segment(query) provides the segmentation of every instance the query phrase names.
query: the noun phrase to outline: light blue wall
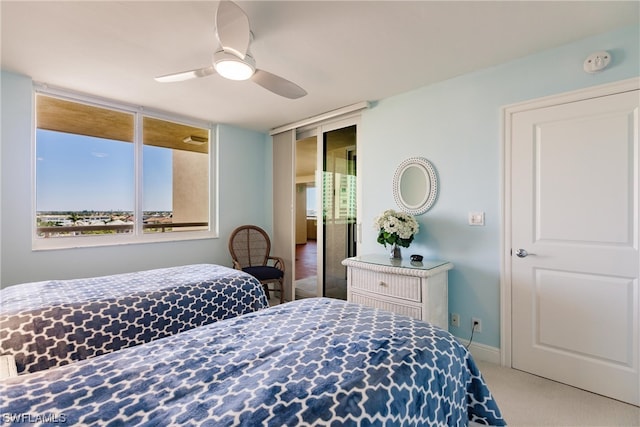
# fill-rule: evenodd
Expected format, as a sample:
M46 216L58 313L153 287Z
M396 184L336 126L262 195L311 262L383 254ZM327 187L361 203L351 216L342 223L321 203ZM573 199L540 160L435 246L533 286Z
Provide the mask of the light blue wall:
M271 225L271 149L267 134L222 125L218 127L219 176L219 238L191 241L140 244L117 246L32 252L31 247L31 182L32 80L28 77L2 71L1 76L1 157L1 240L0 277L2 286L32 281L56 278L75 278L194 263L215 263L231 266L226 242L233 228L244 223L259 224L268 229Z
M219 191L221 200L220 209L221 238L224 242L226 254L228 237L235 227L245 224L254 224L263 228L270 233L272 229L272 153L269 135L226 125L219 125L218 129L220 152L219 175L220 179Z
M395 207L391 185L396 166L407 157L419 156L428 158L437 169L440 181L440 193L435 205L429 212L417 218L422 228L411 247L403 250L404 254L416 253L453 262L456 268L449 275L449 311L461 314L461 328L450 328L451 332L465 339L470 338L470 317L480 317L483 322L483 332L474 336L474 341L495 347L500 345L499 297L501 214L501 108L506 105L549 95L634 77L640 75L640 28L635 26L567 45L380 101L363 113L358 152L362 195L361 217L363 222L363 241L359 253L386 253L385 249L375 242L374 217L384 210ZM591 52L608 49L613 55L613 64L601 74L587 75L582 69L584 60ZM487 214L485 227L472 227L466 224L468 211L483 211Z

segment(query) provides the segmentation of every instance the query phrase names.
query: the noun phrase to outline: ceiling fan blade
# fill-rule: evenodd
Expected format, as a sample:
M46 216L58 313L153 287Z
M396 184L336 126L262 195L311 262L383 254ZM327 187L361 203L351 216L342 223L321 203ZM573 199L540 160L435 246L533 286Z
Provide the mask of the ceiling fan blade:
M251 80L266 89L281 96L291 99L296 99L304 96L308 93L304 89L292 82L283 78L263 70L256 70L254 74L251 78Z
M208 67L176 73L155 77L155 80L159 82L175 82L182 81L195 78L204 77L215 73L215 70L213 66L208 66Z
M231 1L221 0L216 13L216 20L215 18L217 36L222 49L226 52L232 53L242 59L244 59L248 49L251 37L250 27L248 17L242 9Z

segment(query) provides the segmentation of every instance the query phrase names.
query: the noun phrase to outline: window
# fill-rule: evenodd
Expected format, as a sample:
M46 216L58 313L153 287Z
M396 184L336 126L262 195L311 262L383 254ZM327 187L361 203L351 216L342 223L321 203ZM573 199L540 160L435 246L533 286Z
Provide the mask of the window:
M123 106L38 92L36 97L35 162L35 229L34 248L53 248L212 237L211 180L211 127L180 119L156 116Z
M306 191L306 216L309 218L316 218L317 216L316 186L312 184L307 184Z

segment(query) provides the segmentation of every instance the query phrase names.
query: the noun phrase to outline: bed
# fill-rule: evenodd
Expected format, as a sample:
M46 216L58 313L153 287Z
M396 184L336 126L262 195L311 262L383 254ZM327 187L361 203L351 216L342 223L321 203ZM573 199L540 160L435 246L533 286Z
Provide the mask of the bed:
M11 286L0 290L0 353L14 355L18 373L39 371L104 354L178 333L192 328L265 308L269 306L262 285L253 277L241 271L214 264L189 265L83 279L42 281Z
M470 422L483 425L505 425L499 409L471 356L448 332L422 321L344 301L325 298L313 298L292 302L199 327L155 341L61 367L0 381L0 413L18 417L22 414L80 425L126 425L155 426L178 425L240 426L306 426L435 425L464 426Z

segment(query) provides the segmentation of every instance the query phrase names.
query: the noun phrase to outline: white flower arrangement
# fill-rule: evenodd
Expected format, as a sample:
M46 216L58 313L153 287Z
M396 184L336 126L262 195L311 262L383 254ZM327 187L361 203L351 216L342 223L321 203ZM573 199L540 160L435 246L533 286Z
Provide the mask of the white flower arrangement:
M419 225L413 216L408 214L390 209L385 211L379 216L375 218L375 226L378 232L377 242L386 246L387 244L408 247L414 239L414 235L418 233L419 229Z

